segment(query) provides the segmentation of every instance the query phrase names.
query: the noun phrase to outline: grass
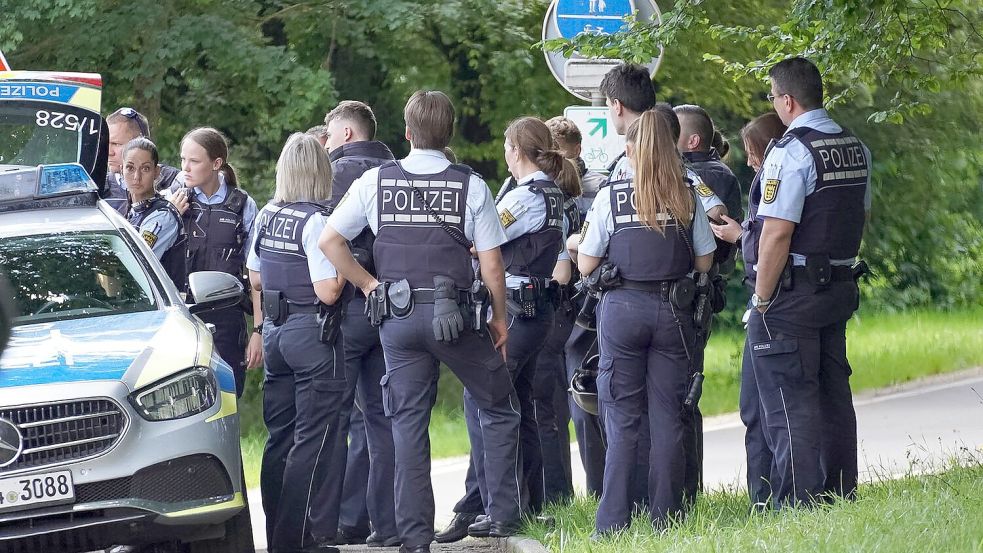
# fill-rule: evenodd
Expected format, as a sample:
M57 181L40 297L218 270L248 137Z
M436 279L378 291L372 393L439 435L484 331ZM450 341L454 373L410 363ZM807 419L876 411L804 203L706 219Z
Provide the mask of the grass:
M646 516L637 514L629 529L598 541L590 540L597 504L594 499L581 497L569 504L551 507L547 512L556 522L554 527L540 522L528 524L524 532L540 541L551 551L559 553L685 552L764 551L814 553L818 552L983 551L983 466L977 452L973 464L954 467L938 474L923 476L909 475L896 480L886 480L860 486L857 500L813 508L749 514L747 495L737 491L717 492L703 495L683 522L657 535Z
M851 379L854 392L885 387L922 377L983 365L983 308L949 312L917 311L899 314L858 314L849 323L847 335L848 353L854 373ZM738 407L741 359L744 337L743 331L736 329L714 331L706 350L704 393L699 405L706 416L736 411ZM437 406L434 410L430 427L433 458L466 455L470 450L461 405L461 384L445 369L439 382ZM240 410L243 432L242 444L247 481L250 486L258 485L258 469L266 434L263 427L260 384L262 371L251 371Z

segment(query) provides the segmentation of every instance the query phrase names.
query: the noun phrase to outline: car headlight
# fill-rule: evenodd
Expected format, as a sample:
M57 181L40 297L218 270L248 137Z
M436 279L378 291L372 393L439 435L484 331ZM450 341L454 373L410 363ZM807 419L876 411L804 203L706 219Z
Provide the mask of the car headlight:
M206 411L214 405L217 397L217 386L214 374L209 368L199 366L176 374L149 386L130 395L130 401L143 418L152 421L173 420L187 417Z

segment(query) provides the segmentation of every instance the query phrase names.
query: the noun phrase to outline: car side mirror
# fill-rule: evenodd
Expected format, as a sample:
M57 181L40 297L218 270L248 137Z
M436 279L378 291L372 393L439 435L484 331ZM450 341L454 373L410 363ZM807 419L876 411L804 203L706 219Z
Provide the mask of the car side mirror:
M239 305L243 298L245 291L242 282L234 276L224 272L216 271L201 271L192 273L188 276L189 288L195 303L188 306L191 313L194 314L233 307Z

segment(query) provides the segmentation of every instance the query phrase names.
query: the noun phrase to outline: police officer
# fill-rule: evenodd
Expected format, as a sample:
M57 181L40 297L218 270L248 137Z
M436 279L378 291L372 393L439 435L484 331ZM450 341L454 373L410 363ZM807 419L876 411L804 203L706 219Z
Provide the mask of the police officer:
M373 319L381 322L380 333L388 370L382 381L385 409L391 418L396 455L396 516L402 552L426 553L433 538L434 506L430 472L428 423L435 398L439 361L443 361L455 372L478 405L484 456L486 494L493 538L509 535L516 530L520 514L518 460L519 405L504 360L506 337L504 268L499 247L507 241L487 185L466 166L451 165L442 152L454 132L454 108L446 94L434 91L419 91L410 97L404 110L407 137L413 147L406 158L370 170L357 179L330 219L319 244L341 273L366 293ZM375 232L374 256L377 278L358 265L346 244L368 226ZM473 282L470 249L473 245L490 299ZM485 331L474 331L485 319L483 305L492 304L492 314Z
M127 183L122 173L123 153L124 147L132 140L139 137L151 138L149 123L146 117L132 108L121 107L106 118L109 134L109 141L108 160L109 172L106 179L106 194L104 198L114 209L125 215L129 207L129 202L127 198ZM163 164L159 164L160 170L155 182L156 190L164 190L171 186L180 171L173 167Z
M236 173L228 161L228 145L223 135L214 128L202 127L189 131L181 141L182 186L174 191L171 202L190 204L184 219L188 232L188 272L211 270L224 272L242 278L249 235L257 213L257 207L253 199L237 185ZM242 308L234 307L201 314L202 320L215 325L214 342L221 356L233 368L237 389L237 395L241 397L245 385L246 345L246 327ZM262 340L257 328L262 319L258 315L257 294L253 294L254 331L248 342L249 366L256 366L261 358Z
M345 360L349 378L348 394L342 403L340 440L336 452L341 455L339 463L346 465L344 488L325 490L324 502L335 504L342 502L339 520L315 521L319 528L331 533L337 527L336 543L366 543L373 546L399 546L395 519L393 485L395 463L391 424L384 411L380 381L385 374L385 363L378 328L371 326L365 316L365 295L357 289L348 305L343 324L345 339ZM388 147L375 139L377 125L375 116L370 106L358 101L343 101L325 116L325 146L330 157L333 176L331 205L336 205L349 190L353 181L370 168L377 167L394 159ZM375 271L371 256L374 236L368 228L352 240L352 249L357 252L357 258L368 271ZM362 515L363 509L371 523L372 535ZM351 450L349 446L346 434L351 434Z
M180 215L172 205L155 191L154 184L160 173L158 150L153 142L143 137L138 137L127 143L122 152L122 172L132 204L126 219L133 225L161 263L171 280L177 286L181 286L187 278L185 261L186 255L187 238Z
M327 209L322 204L330 195L332 169L316 138L298 132L289 137L277 162L275 194L256 221L254 247L248 252L249 279L254 290L262 292L263 342L266 373L264 385L264 420L270 435L264 451L261 473L261 488L270 548L275 553L302 551L313 545L308 512L323 507L312 503L312 490L319 489L327 479L342 479L341 467L331 466L332 450L338 439L338 418L342 399L348 386L344 367L340 298L343 286L335 270L316 245L326 220Z
M581 194L575 197L575 202L581 212L581 220L588 210L599 189L607 180L606 175L588 168L582 156L582 134L574 122L564 116L558 116L545 121L550 129L558 148L565 158L576 164L580 178Z
M524 117L513 121L505 131L505 159L515 184L498 201L498 214L508 238L502 249L506 273L508 323L512 336L508 351L508 362L521 408L522 423L520 428L524 493L523 501L530 512L538 513L545 504L544 454L540 440L538 414L534 400L538 357L552 328L554 315L552 278L557 259L569 261L565 247L565 224L563 216L563 194L554 182L558 178L576 178L574 167L566 163L560 152L555 149L550 131L542 121L534 117ZM454 507L457 513L484 512L480 491L484 456L477 406L473 394L466 390L464 394L465 414L473 447L465 497ZM484 518L469 526L468 535L486 537L492 520ZM444 542L463 537L458 533L442 532L436 539ZM462 521L456 520L448 530L455 529ZM547 397L551 405L553 393L550 389Z
M823 108L823 83L817 67L804 58L791 58L774 65L769 72L771 87L769 98L788 131L766 154L760 182L760 199L752 195L751 216L741 249L754 271L754 292L748 330L754 378L764 422L765 437L774 458L770 476L775 508L816 501L823 494L851 498L855 494L857 478L856 420L849 383L851 369L846 356L845 332L847 321L860 304L856 277L864 272L864 265L856 265L869 199L870 153L858 138L835 123Z
M760 403L753 373L750 344L746 338L742 358L740 400L740 416L746 427L745 440L747 464L747 483L750 500L755 509L762 510L766 508L771 498L770 476L773 456L766 442ZM747 226L759 225L756 215L761 199L760 177L764 154L769 144L780 139L787 128L776 113L770 112L754 119L742 128L741 135L749 167L756 172L749 190L749 203L750 209ZM724 214L724 224L716 224L711 221L711 228L718 239L730 243L739 243L743 230L742 225ZM753 287L755 276L753 262L745 259L746 280Z
M596 529L601 534L624 529L630 522L632 502L631 471L624 469L633 465L638 455L648 455L648 504L654 526L661 528L684 511L684 446L685 430L682 414L692 356L693 336L691 271L709 270L715 245L703 208L685 182L683 167L674 147L676 138L671 121L677 116L665 105L644 113L630 126L626 136L629 159L635 170L632 180L612 182L594 202L579 249L579 269L586 274L597 268L605 256L616 269L600 279L612 289L604 291L599 309L598 329L600 358L597 382L608 443L603 493L596 518ZM646 418L650 436L646 441L639 430L643 425Z

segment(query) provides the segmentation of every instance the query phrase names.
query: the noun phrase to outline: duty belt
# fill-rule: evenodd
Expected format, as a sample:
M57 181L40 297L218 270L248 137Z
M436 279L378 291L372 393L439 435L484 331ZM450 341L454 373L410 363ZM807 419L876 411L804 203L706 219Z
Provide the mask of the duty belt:
M288 301L287 304L287 315L304 313L309 314L318 314L320 307L318 304L312 305L295 304Z
M622 289L633 290L652 293L659 293L663 301L669 301L671 288L673 281L669 280L657 281L639 281L626 279L622 279L621 285L617 288Z
M434 293L434 289L413 289L412 292L413 302L417 304L431 304L435 303ZM458 304L466 304L470 302L470 290L458 290Z
M830 267L830 282L847 281L853 281L855 278L853 267L842 265L834 265ZM794 266L792 269L793 282L809 282L810 277L806 266Z

